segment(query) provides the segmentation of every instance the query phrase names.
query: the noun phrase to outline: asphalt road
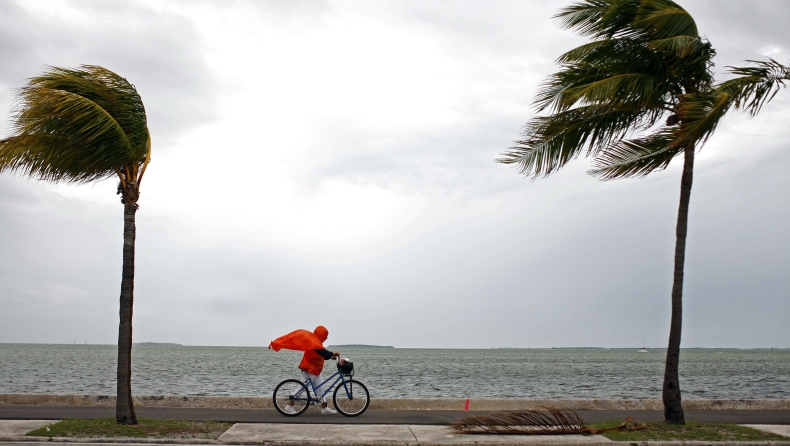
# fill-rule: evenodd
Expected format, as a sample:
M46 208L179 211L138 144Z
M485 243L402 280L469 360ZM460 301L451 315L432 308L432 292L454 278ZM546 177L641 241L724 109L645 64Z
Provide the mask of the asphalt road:
M444 425L469 415L483 415L491 413L487 411L467 411L399 410L369 410L359 417L351 418L339 415L323 416L313 407L299 417L284 417L272 409L217 409L138 407L135 414L140 418L199 420L246 423L288 423L368 424L411 424ZM0 419L53 419L76 418L97 418L114 416L114 407L76 406L0 405ZM686 419L690 421L750 424L790 424L790 411L750 411L728 410L706 410L704 411L686 411ZM639 421L663 421L663 413L659 411L596 411L576 411L588 424L609 420L624 420L628 415Z

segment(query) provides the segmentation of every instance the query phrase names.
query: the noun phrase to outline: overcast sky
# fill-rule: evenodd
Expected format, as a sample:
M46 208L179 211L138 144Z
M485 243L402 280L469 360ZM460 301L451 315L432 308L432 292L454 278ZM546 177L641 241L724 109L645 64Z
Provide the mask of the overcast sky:
M554 58L585 41L556 27L551 17L563 3L555 1L351 2L196 2L1 0L0 5L0 135L5 138L16 89L46 66L103 65L135 83L146 105L153 142L153 160L142 185L138 220L133 339L139 342L261 346L292 329L327 325L331 344L360 343L415 347L463 347L642 346L665 347L668 337L675 226L682 159L644 179L602 182L586 175L590 160L578 159L548 179L532 181L493 160L509 147L533 113L530 103L540 82L556 69ZM697 157L691 204L684 299L683 347L790 347L790 91L784 89L754 120L732 113ZM117 338L123 220L115 179L91 185L48 184L3 173L0 177L0 342L115 343ZM790 63L790 1L682 1L717 51L716 71L722 80L726 66L769 56Z

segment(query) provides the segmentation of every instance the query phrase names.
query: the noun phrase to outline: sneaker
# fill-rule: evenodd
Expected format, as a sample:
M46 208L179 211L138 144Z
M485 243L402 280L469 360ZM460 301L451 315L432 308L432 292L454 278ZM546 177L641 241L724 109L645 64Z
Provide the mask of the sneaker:
M332 415L337 413L336 411L328 407L326 407L321 409L321 414L324 415Z
M283 411L289 414L295 414L296 412L295 408L292 406L288 405L287 404L283 410L285 410Z

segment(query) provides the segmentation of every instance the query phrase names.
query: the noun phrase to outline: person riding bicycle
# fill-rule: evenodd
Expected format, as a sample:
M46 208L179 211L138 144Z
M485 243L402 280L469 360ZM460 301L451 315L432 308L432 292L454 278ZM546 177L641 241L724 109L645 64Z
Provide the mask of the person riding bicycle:
M303 380L307 384L309 378L313 385L317 390L324 382L322 374L325 359L335 359L339 356L339 352L332 352L325 349L323 343L328 337L328 331L324 326L318 325L312 333L307 330L299 329L278 338L270 343L269 348L278 351L283 348L291 350L303 351L304 355L299 365ZM326 399L321 397L322 407L321 414L326 415L336 414L336 411L328 407ZM283 409L289 413L295 413L293 400Z

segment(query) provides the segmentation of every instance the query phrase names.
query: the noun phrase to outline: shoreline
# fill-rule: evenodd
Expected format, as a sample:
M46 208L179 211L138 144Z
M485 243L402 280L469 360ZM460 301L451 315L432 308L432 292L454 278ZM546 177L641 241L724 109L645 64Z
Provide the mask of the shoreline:
M470 399L469 410L482 411L513 410L531 410L547 408L566 410L663 410L663 402L657 399ZM150 396L134 396L135 407L159 407L215 409L273 409L271 397L197 396L173 396L154 395ZM0 405L73 406L115 406L115 395L67 395L45 394L0 394ZM430 398L378 398L372 397L370 403L370 410L463 410L467 399L459 398L434 399ZM683 400L683 409L691 410L790 410L790 400L773 399L705 400Z

